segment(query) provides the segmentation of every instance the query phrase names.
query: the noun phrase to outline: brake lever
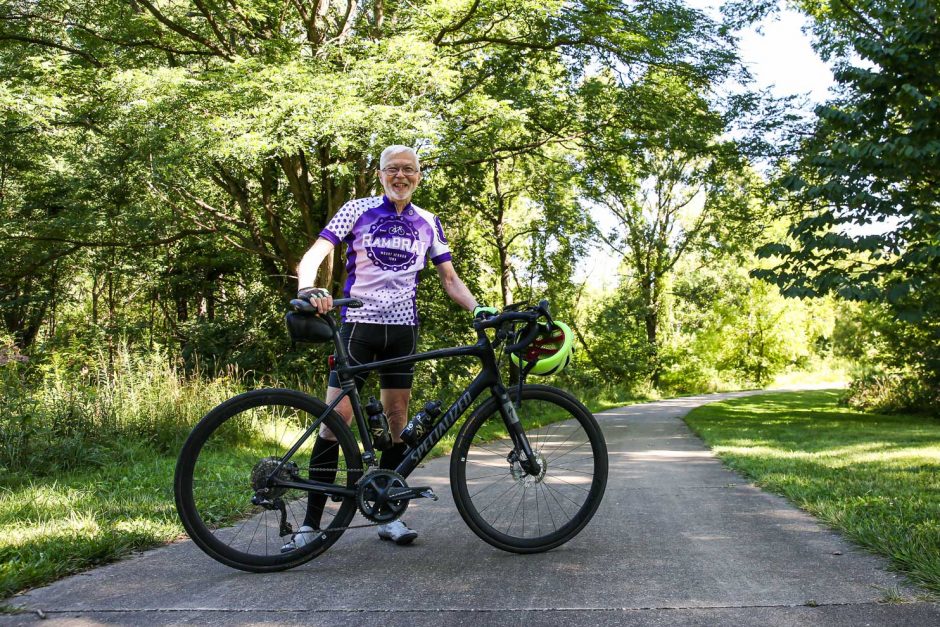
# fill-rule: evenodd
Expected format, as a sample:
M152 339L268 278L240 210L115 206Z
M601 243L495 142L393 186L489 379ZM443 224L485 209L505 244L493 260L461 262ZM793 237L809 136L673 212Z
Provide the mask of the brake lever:
M536 308L546 319L548 323L549 328L556 328L549 310L549 305L548 300L541 300Z

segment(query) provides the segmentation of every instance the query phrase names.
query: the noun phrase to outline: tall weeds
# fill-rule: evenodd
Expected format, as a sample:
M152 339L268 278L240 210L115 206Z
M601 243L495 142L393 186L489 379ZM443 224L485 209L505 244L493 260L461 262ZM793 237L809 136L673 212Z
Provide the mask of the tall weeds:
M208 379L198 372L186 374L159 352L135 353L125 348L118 350L113 360L97 359L98 366L74 371L56 362L44 366L26 381L27 369L22 363L10 361L0 367L0 474L9 475L25 471L34 476L59 470L113 463L122 457L122 453L143 446L165 453L174 453L189 430L212 407L245 388L244 375L235 369Z

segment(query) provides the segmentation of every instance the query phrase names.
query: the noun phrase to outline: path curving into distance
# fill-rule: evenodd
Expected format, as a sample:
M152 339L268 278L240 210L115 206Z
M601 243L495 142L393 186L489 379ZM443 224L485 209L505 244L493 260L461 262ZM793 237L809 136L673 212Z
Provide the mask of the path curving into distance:
M450 496L447 458L436 459L414 473L408 483L433 486L440 502L415 502L404 519L422 534L413 546L399 547L377 539L372 529L350 531L325 555L292 571L261 575L235 571L213 561L186 540L8 599L6 604L44 613L43 625L151 624L292 625L580 625L917 625L940 624L940 608L887 569L887 562L856 547L777 496L765 493L722 465L681 420L688 411L703 404L752 392L679 398L598 412L610 452L610 475L605 499L591 523L573 541L548 553L524 556L501 552L478 539L462 522ZM30 624L40 620L37 613L0 616L0 625ZM901 596L909 602L885 604L885 600Z

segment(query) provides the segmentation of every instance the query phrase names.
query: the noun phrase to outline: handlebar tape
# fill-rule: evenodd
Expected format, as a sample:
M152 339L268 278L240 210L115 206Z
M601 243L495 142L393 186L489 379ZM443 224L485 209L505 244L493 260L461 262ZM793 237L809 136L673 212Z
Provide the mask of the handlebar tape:
M537 336L540 330L538 324L534 322L530 322L528 326L528 330L525 336L518 342L505 347L505 352L510 353L518 351L531 343Z
M309 303L309 301L294 298L290 302L291 307L300 312L309 313L318 313L317 308ZM361 300L354 298L341 298L332 300L334 308L345 306L351 308L359 308L363 306L363 304Z

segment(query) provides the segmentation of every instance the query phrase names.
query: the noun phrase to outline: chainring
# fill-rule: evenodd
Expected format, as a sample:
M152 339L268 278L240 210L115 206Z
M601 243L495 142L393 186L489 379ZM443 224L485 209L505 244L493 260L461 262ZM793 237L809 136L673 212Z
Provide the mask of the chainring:
M398 519L408 507L409 499L392 500L388 499L388 492L392 489L407 489L407 483L401 475L391 470L381 469L374 469L367 472L358 482L356 498L359 511L366 519L376 523L387 523Z

